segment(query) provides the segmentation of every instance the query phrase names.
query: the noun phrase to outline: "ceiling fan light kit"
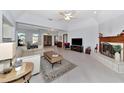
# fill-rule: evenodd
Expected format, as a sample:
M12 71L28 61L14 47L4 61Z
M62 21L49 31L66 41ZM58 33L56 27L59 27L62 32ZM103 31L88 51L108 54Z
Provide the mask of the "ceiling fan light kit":
M69 21L70 19L70 17L69 16L66 16L65 15L64 20Z
M70 19L74 16L75 12L73 11L61 11L63 12L59 12L61 13L59 14L63 16L65 21L67 21L72 20Z

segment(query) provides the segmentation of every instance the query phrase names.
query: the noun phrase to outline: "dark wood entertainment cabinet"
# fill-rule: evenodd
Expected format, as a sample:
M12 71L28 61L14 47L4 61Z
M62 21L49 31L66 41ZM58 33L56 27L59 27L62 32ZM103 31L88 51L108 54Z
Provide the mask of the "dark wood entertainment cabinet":
M71 45L71 50L73 50L79 52L83 52L83 46L75 45Z

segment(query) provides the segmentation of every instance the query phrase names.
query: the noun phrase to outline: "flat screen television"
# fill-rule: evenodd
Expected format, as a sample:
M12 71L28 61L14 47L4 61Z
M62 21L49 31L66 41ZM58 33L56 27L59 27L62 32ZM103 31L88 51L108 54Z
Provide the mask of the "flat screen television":
M72 38L72 45L78 45L82 46L82 38Z

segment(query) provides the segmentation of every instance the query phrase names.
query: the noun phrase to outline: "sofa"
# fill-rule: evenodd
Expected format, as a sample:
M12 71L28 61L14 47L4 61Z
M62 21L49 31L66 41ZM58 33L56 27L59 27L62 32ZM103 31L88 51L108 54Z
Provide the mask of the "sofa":
M67 49L65 48L70 48L70 43L66 42L65 44L64 42L64 48Z
M33 55L40 54L40 56L43 56L43 49L40 45L38 48L29 49L28 50L26 46L21 46L23 47L18 47L16 53L16 57L21 57Z

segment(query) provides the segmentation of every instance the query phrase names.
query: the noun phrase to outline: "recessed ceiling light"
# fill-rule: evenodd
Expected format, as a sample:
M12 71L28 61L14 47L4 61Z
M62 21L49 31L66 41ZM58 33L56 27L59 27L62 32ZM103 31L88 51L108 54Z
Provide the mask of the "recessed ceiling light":
M93 13L96 14L98 12L94 11Z

